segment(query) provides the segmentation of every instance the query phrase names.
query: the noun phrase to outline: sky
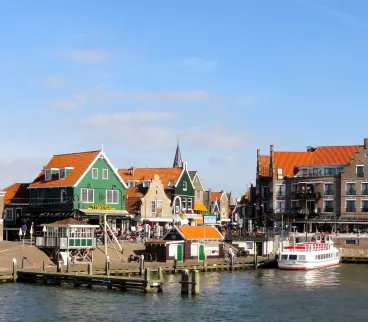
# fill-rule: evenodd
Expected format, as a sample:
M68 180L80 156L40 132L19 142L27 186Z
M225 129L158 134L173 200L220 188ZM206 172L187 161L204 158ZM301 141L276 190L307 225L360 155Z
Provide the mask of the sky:
M205 189L232 191L236 195L241 194L256 176L256 150L260 147L262 155L268 153L270 144L275 145L275 151L304 151L306 146L361 144L367 136L368 102L368 45L367 41L368 23L368 2L335 0L251 0L122 1L73 0L55 1L2 1L0 68L0 189L16 182L31 182L54 154L67 153L100 149L101 145L116 168L139 167L171 167L178 137L183 158L190 170L197 170Z

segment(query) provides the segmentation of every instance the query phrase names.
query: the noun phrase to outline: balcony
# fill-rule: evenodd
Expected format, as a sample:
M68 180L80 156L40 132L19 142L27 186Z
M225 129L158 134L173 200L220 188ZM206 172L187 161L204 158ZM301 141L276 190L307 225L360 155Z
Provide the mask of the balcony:
M276 194L276 198L279 199L285 199L285 192L277 192Z
M361 190L361 195L368 195L368 188L366 189Z
M333 213L334 212L334 208L332 207L325 207L324 210L325 213Z
M301 199L316 199L321 198L321 193L319 192L302 192L300 193L296 193L296 198Z
M349 189L346 191L346 195L356 195L356 189Z

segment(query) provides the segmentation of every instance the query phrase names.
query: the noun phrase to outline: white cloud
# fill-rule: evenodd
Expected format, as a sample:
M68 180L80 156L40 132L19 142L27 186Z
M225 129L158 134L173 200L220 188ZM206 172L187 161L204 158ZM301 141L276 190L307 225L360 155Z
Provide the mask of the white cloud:
M82 107L84 103L85 103L87 98L85 94L81 93L77 93L79 94L75 94L72 98L63 100L57 100L51 103L52 107L58 109L73 109Z
M91 63L97 63L105 61L111 53L107 51L101 50L95 50L77 49L79 50L74 50L64 51L63 56L71 60L76 61Z
M45 77L44 81L46 85L46 86L57 89L64 88L67 86L67 83L65 79L57 76L47 76L49 77Z

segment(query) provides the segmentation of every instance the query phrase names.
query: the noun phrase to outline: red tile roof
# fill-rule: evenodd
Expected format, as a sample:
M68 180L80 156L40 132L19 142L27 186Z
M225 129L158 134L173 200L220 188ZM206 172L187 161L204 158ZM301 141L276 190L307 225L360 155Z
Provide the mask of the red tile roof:
M185 238L186 239L204 239L202 238L209 239L223 239L223 237L221 234L215 227L211 226L204 226L206 227L200 226L180 226L179 229Z
M31 183L15 183L2 190L6 192L6 193L4 197L4 203L7 204L28 204L29 202L29 192L28 188L30 184Z
M275 162L274 176L277 177L277 169L282 167L284 176L294 176L294 172L295 166L300 165L306 165L313 164L314 160L314 156L313 152L274 152Z
M357 145L352 146L325 146L317 147L314 153L315 157L314 164L322 165L323 164L347 164L353 157L356 152L359 152L360 147Z
M218 201L220 201L222 193L223 192L211 192L211 201L213 202L217 200Z
M269 176L270 162L270 156L268 155L261 155L260 158L260 175L263 176Z
M126 183L130 180L136 180L140 182L144 180L152 180L155 174L159 175L161 181L165 189L174 187L181 174L183 170L182 168L134 168L134 175L131 175L129 169L119 169L118 172L123 179ZM169 180L173 180L173 185L170 187L168 187Z
M74 168L65 179L59 180L58 175L50 181L46 181L44 176L45 172L43 170L29 187L36 187L63 186L71 186L75 185L91 164L96 158L101 151L88 151L90 152L85 152L66 154L54 155L53 157L45 167L46 168L55 168L72 167Z
M87 225L87 223L82 221L77 220L73 218L68 218L52 223L52 225Z
M140 209L141 203L140 197L134 197L128 196L128 198L126 200L126 209L129 213L133 214L137 213Z

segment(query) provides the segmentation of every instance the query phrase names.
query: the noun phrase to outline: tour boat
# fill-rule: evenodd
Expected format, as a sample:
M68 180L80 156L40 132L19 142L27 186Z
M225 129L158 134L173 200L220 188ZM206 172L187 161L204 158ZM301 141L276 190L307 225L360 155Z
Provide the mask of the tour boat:
M341 256L339 250L334 245L332 239L332 235L326 234L315 234L312 238L311 242L299 243L294 243L284 247L280 253L278 259L278 268L285 270L309 270L339 265Z

